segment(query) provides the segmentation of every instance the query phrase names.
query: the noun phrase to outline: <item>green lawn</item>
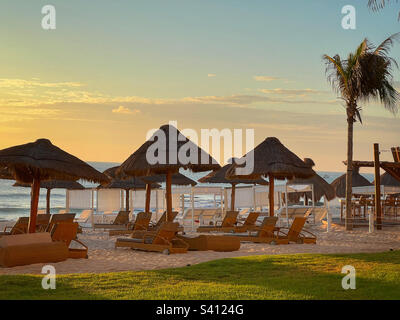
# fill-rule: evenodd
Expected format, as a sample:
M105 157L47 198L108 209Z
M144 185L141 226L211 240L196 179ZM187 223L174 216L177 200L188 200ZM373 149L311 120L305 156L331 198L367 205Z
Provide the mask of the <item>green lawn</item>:
M0 299L400 299L400 251L373 254L327 255L306 254L292 255L258 256L218 260L187 267L152 271L97 274L61 275L57 277L57 290L42 290L41 285L42 276L0 276ZM344 265L352 265L357 269L357 290L343 290L341 286L342 277L341 270Z

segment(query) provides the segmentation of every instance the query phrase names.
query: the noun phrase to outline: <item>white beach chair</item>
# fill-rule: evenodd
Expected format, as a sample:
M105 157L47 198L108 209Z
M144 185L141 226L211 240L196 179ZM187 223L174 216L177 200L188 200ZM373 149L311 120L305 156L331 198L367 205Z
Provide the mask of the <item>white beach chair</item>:
M201 214L200 217L199 222L200 220L200 225L209 225L211 221L214 225L216 220L217 215L217 211L221 211L219 210L221 209L215 208L211 209L204 209Z
M93 210L91 209L87 209L89 210L83 210L79 217L75 219L75 222L78 222L81 226L85 226L89 224L89 225L93 225Z
M185 226L185 225L188 226L192 224L192 210L191 208L187 208L182 216L180 220L181 220L180 223ZM195 224L197 224L199 223L196 223L196 219L198 222L200 219L200 217L204 209L194 209L193 216L194 220L195 220Z
M318 223L322 223L322 220L327 216L328 210L326 207L315 207L313 208L311 213L313 221L314 224Z

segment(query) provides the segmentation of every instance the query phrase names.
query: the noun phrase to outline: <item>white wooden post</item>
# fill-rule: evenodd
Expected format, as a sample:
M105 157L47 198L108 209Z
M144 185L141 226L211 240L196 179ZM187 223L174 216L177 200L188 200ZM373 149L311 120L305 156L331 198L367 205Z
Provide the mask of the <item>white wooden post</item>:
M66 190L66 211L68 214L69 210L69 201L70 197L69 190Z
M156 213L156 218L158 222L159 207L158 209L159 199L159 191L157 190L155 191L156 205L156 209L155 207Z
M288 208L288 203L289 199L288 198L288 191L287 184L286 182L285 189L285 198L286 202L285 209L286 213L287 227L289 227L289 223Z
M252 190L253 188L253 210L256 211L256 190L254 184Z
M315 207L314 194L314 186L315 185L311 184L312 198L312 207Z
M94 210L94 189L91 189L91 209Z
M194 209L195 211L194 204L194 189L192 185L191 187L191 202L192 224L192 232L196 231L194 229Z
M224 188L224 209L223 214L226 214L227 210L228 196L227 188Z
M124 210L123 209L124 197L124 190L121 189L120 192L120 211Z
M324 201L325 207L327 211L327 230L325 231L330 232L331 230L332 217L329 209L329 203L325 195L324 197Z
M374 214L373 210L370 210L369 215L369 233L373 233L374 231Z
M221 211L221 215L222 217L224 212L224 208L223 193L223 189L221 186L220 191L220 203Z

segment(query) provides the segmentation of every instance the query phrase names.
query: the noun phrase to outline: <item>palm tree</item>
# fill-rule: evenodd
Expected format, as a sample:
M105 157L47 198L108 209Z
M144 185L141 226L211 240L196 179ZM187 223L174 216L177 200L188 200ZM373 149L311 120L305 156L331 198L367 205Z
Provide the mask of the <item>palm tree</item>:
M382 9L388 4L392 1L389 0L370 0L368 1L368 5L373 11L377 11ZM400 21L400 12L398 18ZM398 2L398 0L395 1Z
M351 203L352 188L353 134L353 126L356 121L362 122L360 111L363 109L358 103L365 103L372 99L381 102L385 108L395 114L398 109L398 104L400 100L400 95L393 86L393 68L398 66L395 60L387 55L393 45L395 40L399 40L400 32L393 35L376 47L374 46L366 39L360 44L354 53L350 53L345 61L338 55L331 57L327 55L322 56L326 66L326 71L328 80L332 85L333 89L340 97L344 102L347 115L348 130L347 131L347 165L346 188L346 230L352 230Z

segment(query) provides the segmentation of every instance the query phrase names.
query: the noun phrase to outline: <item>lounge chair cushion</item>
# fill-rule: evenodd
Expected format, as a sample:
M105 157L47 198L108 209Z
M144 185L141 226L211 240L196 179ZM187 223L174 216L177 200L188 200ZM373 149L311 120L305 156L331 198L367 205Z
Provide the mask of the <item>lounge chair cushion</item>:
M28 234L8 235L10 236L0 238L0 248L6 248L4 247L23 245L42 243L51 243L52 241L50 234L51 233L30 233Z
M34 234L25 234L5 236L0 239L0 266L9 267L39 263L46 263L63 261L68 258L68 248L64 242L54 242L52 241L49 233L36 233Z

